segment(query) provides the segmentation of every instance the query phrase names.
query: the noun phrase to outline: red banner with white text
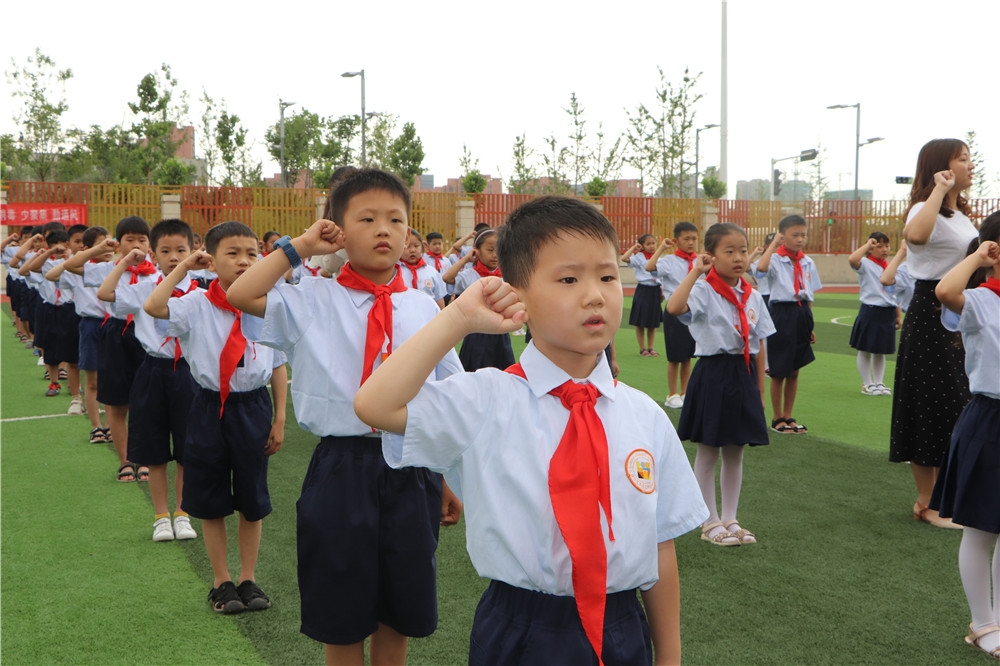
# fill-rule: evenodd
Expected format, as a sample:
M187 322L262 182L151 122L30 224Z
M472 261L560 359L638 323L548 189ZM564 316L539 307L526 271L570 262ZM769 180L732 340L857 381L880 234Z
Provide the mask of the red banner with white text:
M32 226L41 225L51 222L59 222L67 226L78 224L87 224L87 206L83 204L18 203L11 203L0 206L0 224L11 226Z

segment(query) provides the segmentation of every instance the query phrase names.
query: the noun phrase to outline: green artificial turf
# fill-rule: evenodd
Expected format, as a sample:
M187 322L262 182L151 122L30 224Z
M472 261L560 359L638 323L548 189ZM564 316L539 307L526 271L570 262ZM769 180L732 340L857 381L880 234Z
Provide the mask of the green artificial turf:
M810 427L810 436L773 435L771 446L747 449L740 518L761 540L753 547L716 548L689 534L677 539L682 591L682 626L685 662L697 664L901 664L982 663L982 657L962 643L968 613L956 568L959 532L938 530L912 520L913 484L907 467L886 462L890 398L861 395L853 351L846 345L851 328L830 323L835 316L850 324L857 309L855 295L831 295L816 299L817 361L803 370L796 416ZM300 635L295 544L295 501L317 438L297 428L290 406L285 445L270 461L269 483L274 511L265 521L257 579L275 604L267 612L216 618L204 601L212 578L202 540L157 544L150 542L152 511L145 484L117 484L112 477L117 461L108 446L86 444L86 416L0 423L1 574L0 661L13 664L86 663L143 663L294 664L322 662L322 646ZM468 634L484 581L477 577L465 553L464 525L442 530L438 555L439 628L431 638L410 641L409 664L466 664ZM68 397L44 398L41 371L5 325L0 331L0 417L65 413ZM616 338L620 379L662 402L666 393L666 359L639 357L633 329L623 325ZM237 574L235 535L231 534L230 569ZM511 339L516 353L524 348L523 336ZM684 443L692 461L695 446ZM667 410L675 423L680 410ZM655 344L663 354L662 334Z

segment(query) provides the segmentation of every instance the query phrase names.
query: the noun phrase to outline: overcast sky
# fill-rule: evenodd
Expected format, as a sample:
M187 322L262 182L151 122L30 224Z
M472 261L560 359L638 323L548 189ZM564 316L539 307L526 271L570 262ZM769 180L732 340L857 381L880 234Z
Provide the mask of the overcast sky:
M570 131L564 110L573 91L585 108L590 131L601 121L610 136L625 130L626 110L653 101L660 65L671 81L679 81L686 66L701 74L696 122L699 126L720 120L720 1L554 2L313 2L261 5L178 1L169 5L113 1L84 4L50 0L43 10L22 1L5 7L2 53L6 71L38 48L75 74L67 89L69 126L121 124L140 78L166 62L192 98L191 121L197 123L202 88L241 117L256 142L267 173L279 170L263 148L263 131L278 118L278 97L327 117L360 111L360 82L339 76L343 71L366 69L367 110L392 113L415 124L426 153L424 166L438 184L457 174L464 142L486 174L510 176L513 139L523 132L538 153L550 132L565 142ZM729 193L738 179L767 178L771 160L821 145L827 149L825 169L831 188L853 188L855 109L827 110L827 105L861 103L861 138L882 136L886 140L861 148L860 188L874 188L876 198L899 198L909 190L893 183L896 175L912 175L919 146L934 137L959 137L974 129L994 196L1000 196L1000 97L996 82L1000 60L995 45L1000 9L998 0L844 0L838 1L729 0ZM701 167L719 164L719 129L701 132ZM11 101L7 95L0 130L13 131ZM791 178L792 162L782 164Z

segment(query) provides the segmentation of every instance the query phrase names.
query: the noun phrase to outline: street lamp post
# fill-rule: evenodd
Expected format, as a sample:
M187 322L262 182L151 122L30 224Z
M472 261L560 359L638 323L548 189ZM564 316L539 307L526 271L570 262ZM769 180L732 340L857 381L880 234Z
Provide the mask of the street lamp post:
M696 154L695 159L694 198L700 198L698 187L698 183L700 174L699 167L699 148L700 132L707 129L719 127L719 124L709 124L700 128L696 128Z
M279 98L280 132L280 157L281 179L281 184L282 188L286 188L285 147L285 127L284 112L286 108L296 104L292 102L285 102Z
M348 78L358 76L361 78L361 162L362 167L367 166L366 149L366 121L367 115L365 109L365 72L362 68L360 71L350 72L345 72L341 75Z
M884 139L881 137L874 137L870 138L863 143L860 140L860 101L859 103L846 105L842 104L828 106L827 109L856 108L856 128L855 151L855 166L854 199L856 202L859 198L859 151L862 146L879 141Z

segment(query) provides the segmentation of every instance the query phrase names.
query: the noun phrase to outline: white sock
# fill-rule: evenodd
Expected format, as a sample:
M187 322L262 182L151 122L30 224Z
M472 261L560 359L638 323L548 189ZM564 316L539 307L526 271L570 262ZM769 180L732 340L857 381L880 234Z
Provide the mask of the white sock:
M737 512L741 490L743 472L742 465L744 445L722 446L722 462L720 474L722 514L723 523L728 524L736 520Z
M965 526L959 552L959 569L962 582L972 617L972 628L977 631L996 624L996 616L991 597L991 576L996 584L997 565L1000 561L995 555L991 566L990 549L997 549L998 535ZM994 633L984 637L978 645L989 652L1000 644L1000 633Z
M872 354L871 373L872 379L872 383L877 384L884 384L884 377L886 361L886 355L882 354Z
M715 484L715 468L720 449L699 443L693 469L706 505L711 513L706 523L710 524L719 521L717 506Z
M872 384L871 377L871 354L867 352L858 351L857 356L857 366L864 386L868 386Z

